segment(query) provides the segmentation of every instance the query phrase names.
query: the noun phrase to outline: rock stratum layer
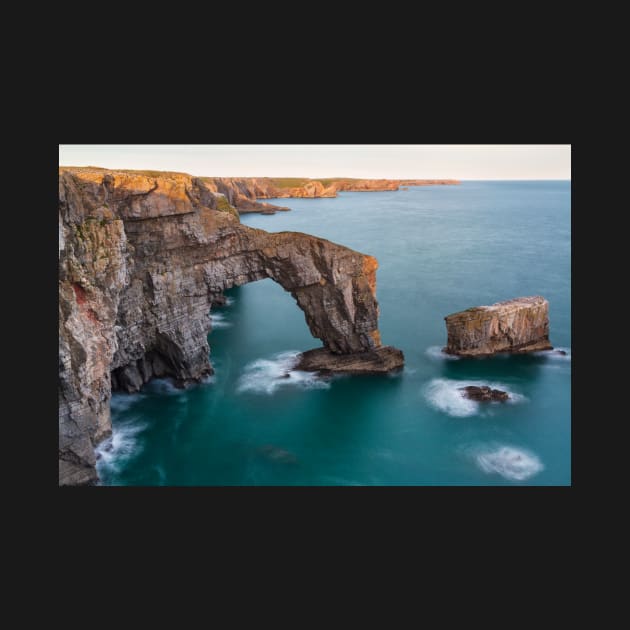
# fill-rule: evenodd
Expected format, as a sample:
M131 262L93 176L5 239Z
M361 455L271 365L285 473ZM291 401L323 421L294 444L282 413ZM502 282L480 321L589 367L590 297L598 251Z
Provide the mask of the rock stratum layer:
M322 340L329 357L358 356L381 348L378 326L378 306L375 296L377 259L310 235L290 232L270 233L241 225L228 190L198 177L175 173L142 174L93 168L59 168L59 485L90 484L96 482L94 446L111 433L110 402L112 388L135 392L152 377L171 376L180 385L199 380L212 373L207 336L211 328L210 310L214 302L221 303L224 289L270 277L289 291L301 308L312 334Z
M487 356L499 353L521 353L553 349L549 339L549 326L548 301L539 295L512 299L487 306L474 307L445 317L448 338L447 345L444 349L446 353L463 356Z

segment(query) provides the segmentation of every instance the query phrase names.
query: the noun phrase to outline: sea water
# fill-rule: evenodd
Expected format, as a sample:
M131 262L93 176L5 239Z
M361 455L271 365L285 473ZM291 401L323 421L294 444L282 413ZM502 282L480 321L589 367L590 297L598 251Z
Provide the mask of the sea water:
M227 291L228 305L212 312L213 330L208 337L215 374L197 386L179 391L166 380L153 381L137 394L116 393L112 400L113 437L99 446L98 472L104 485L562 485L571 484L571 206L569 181L470 181L457 186L410 187L406 192L342 193L335 199L277 199L292 211L273 215L243 214L241 223L270 231L302 231L340 243L378 258L377 286L382 342L404 350L405 369L391 376L343 376L327 380L293 369L298 352L322 345L311 336L302 313L291 296L269 279ZM457 359L440 352L446 341L445 315L471 307L528 295L541 295L549 300L551 343L568 354L545 353L477 359ZM510 393L508 403L483 403L462 399L459 387L486 384Z

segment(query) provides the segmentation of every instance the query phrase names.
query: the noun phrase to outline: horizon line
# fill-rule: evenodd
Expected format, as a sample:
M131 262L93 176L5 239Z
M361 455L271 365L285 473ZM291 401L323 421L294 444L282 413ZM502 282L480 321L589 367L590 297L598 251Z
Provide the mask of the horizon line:
M246 178L250 179L259 178L275 178L298 179L298 178L315 180L330 179L357 179L408 180L412 179L423 180L443 180L466 181L571 181L572 178L543 177L533 178L529 177L521 178L462 178L450 176L448 177L408 177L356 176L320 176L296 175L197 175L183 171L179 172L192 175L199 177L240 178ZM161 169L149 168L131 168L117 167L115 168L92 165L77 165L59 164L58 167L71 168L97 168L105 170L128 170L137 171L150 170L158 172L175 172Z

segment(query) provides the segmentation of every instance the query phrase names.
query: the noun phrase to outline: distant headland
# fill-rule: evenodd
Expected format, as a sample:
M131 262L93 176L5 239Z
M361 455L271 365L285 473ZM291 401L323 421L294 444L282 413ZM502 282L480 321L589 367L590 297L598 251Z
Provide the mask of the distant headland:
M224 195L229 204L237 209L240 214L251 213L274 214L278 211L290 211L288 207L257 201L259 199L286 198L335 198L339 191L348 192L372 192L395 191L410 186L459 185L461 181L454 179L396 179L312 178L238 177L199 177L204 183L205 187L217 193ZM135 170L115 169L116 172L149 177L190 176L184 173L144 170ZM75 172L96 172L109 170L99 167L66 167L60 166L60 170L69 169Z

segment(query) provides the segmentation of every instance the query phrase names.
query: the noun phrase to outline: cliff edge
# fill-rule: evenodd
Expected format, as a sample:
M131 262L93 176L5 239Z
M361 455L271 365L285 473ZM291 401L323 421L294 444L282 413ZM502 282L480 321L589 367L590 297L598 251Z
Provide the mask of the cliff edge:
M96 480L94 446L111 433L110 400L112 389L136 391L153 377L170 376L181 386L212 373L207 336L211 328L209 313L213 302L221 302L224 289L270 277L291 294L303 312L312 335L322 340L327 356L356 357L352 367L381 347L376 296L376 259L337 244L305 234L288 232L270 233L242 225L228 190L201 178L179 173L144 173L61 167L59 171L59 485L95 484ZM386 365L393 369L403 364L402 352Z

